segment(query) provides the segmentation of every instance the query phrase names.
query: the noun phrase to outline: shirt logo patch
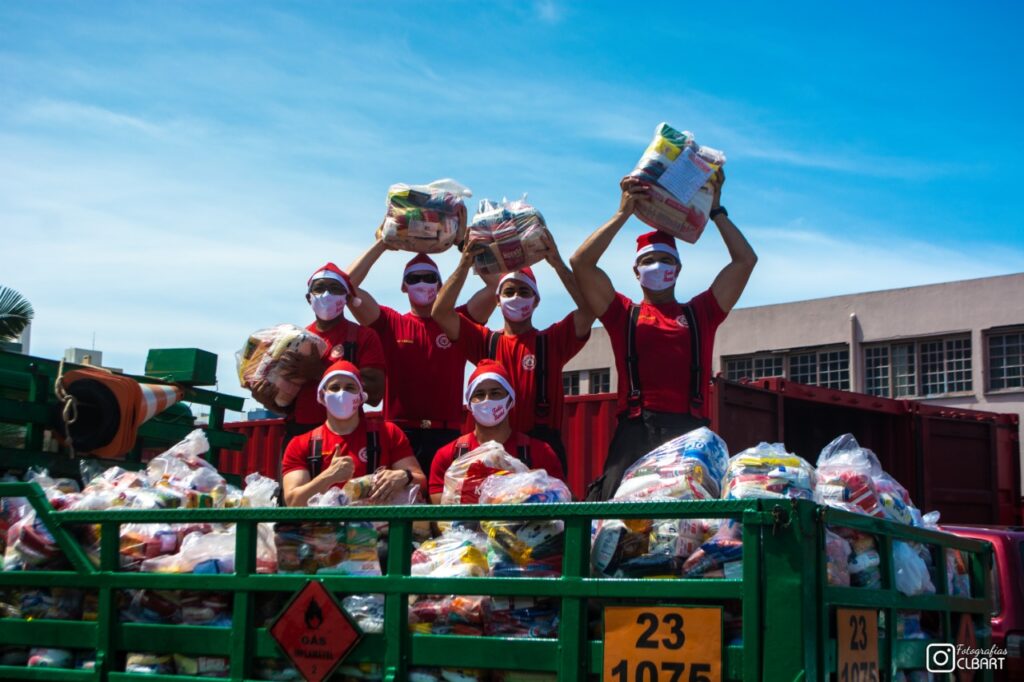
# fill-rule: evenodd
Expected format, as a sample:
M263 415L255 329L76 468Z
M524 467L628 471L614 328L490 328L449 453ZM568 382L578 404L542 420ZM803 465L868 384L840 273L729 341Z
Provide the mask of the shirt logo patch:
M334 361L344 359L344 344L338 344L333 346L330 352L330 359Z
M681 327L688 328L688 323L685 315L681 315L676 318L677 324Z
M527 371L533 371L536 365L536 359L533 354L529 354L524 357L522 361L522 365L523 369Z
M366 463L368 458L367 452L367 448L363 446L358 453L358 458L361 462Z
M436 337L435 342L436 346L441 349L448 349L452 347L452 343L445 333L441 333Z

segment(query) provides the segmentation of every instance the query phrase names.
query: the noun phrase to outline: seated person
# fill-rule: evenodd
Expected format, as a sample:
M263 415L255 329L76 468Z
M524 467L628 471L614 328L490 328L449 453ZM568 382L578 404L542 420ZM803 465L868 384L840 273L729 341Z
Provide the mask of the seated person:
M521 459L531 469L544 469L550 475L561 480L565 478L562 466L552 447L545 442L522 433L513 431L509 420L516 398L508 371L499 362L483 359L469 378L466 393L466 397L474 424L474 429L439 449L434 457L431 468L429 486L430 499L434 504L439 503L444 489L445 473L457 457L470 452L489 441L495 441L502 444L506 452Z
M348 361L341 360L330 365L324 373L317 389L317 401L326 408L326 423L291 440L285 451L282 464L283 496L287 506L306 506L310 497L334 487L342 487L348 480L370 474L375 475L369 502L384 502L404 487L414 484L424 486L425 477L403 432L395 425L385 421L366 419L361 407L367 399L359 369Z

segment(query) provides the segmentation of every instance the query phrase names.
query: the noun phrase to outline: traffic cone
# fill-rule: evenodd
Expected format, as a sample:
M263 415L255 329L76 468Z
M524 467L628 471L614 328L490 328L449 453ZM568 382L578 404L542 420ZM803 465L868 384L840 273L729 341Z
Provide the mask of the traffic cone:
M109 459L123 458L134 447L139 426L177 402L184 396L180 387L154 384L140 384L133 379L98 369L84 368L65 373L60 381L64 392L75 399L77 413L72 424L60 423L65 442L70 441L75 451Z

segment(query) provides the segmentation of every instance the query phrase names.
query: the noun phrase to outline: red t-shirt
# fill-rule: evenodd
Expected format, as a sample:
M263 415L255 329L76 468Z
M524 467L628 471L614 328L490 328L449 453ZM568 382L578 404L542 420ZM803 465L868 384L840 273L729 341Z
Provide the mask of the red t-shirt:
M562 369L584 346L590 334L582 338L576 336L574 315L570 313L566 318L541 331L534 330L518 336L505 333L499 334L495 357L512 375L512 385L516 393L516 403L510 418L513 431L528 432L539 423L548 425L555 429L561 429L564 401ZM463 315L461 321L458 345L464 348L468 360L475 364L488 357L488 329ZM538 419L535 410L537 380L535 371L536 359L535 351L537 339L540 334L547 338L547 394L550 410L546 419Z
M402 425L416 425L423 420L442 421L455 423L450 428L460 428L463 421L462 390L467 357L462 347L451 342L438 323L431 318L422 318L411 312L402 315L390 307L380 306L380 316L371 326L378 334L388 358L385 415L387 419L400 421ZM466 308L462 305L457 311L465 312Z
M308 470L308 459L311 440L318 436L323 440L322 451L323 459L320 471L326 470L333 458L332 454L335 446L340 446L339 455L352 457L354 462L353 479L373 472L367 470L367 420L364 416L353 433L343 436L335 433L325 424L307 433L294 437L287 446L282 461L282 476L292 471L301 470ZM389 468L395 463L413 455L412 449L404 433L395 425L385 421L376 421L376 426L379 436L380 451L378 465Z
M355 327L356 356L354 364L361 369L369 368L386 370L386 357L379 336L374 330L344 319L335 326L326 332L318 330L315 322L305 328L327 341L328 349L322 359L325 370L333 362L342 358L344 345L349 339L349 327ZM294 409L289 417L295 422L302 424L318 424L326 421L326 409L316 401L318 381L309 381L301 387L294 401Z
M690 333L680 302L657 304L641 303L636 333L642 408L654 411L674 413L691 413L690 386ZM627 398L629 391L629 378L626 365L626 341L631 301L621 293L617 295L600 319L608 333L616 360L618 379L618 409L620 413L627 410ZM711 375L712 356L715 333L726 316L709 288L689 301L697 323L701 341L700 356L702 371L701 384L704 397ZM708 406L706 398L697 417L708 417Z
M550 445L541 440L530 437L523 433L513 432L503 446L505 451L515 457L519 457L519 449L523 444L529 447L530 469L544 469L549 475L563 481L565 477L560 461ZM433 459L429 475L428 488L430 495L443 493L445 474L456 458L460 443L464 445L467 454L481 445L473 431L461 436L438 450Z

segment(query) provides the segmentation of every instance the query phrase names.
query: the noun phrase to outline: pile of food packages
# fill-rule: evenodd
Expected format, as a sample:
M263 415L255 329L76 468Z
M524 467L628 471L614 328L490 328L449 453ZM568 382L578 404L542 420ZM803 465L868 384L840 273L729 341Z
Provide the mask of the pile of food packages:
M521 200L496 202L481 200L478 211L469 225L469 238L482 246L474 261L475 271L481 275L506 273L530 266L544 259L549 253L549 234L543 217L537 209L526 202L525 197Z
M806 499L855 513L937 530L938 513L921 514L903 487L883 470L875 454L844 434L822 449L815 467L780 444L762 443L731 457L722 438L702 427L661 445L634 463L624 474L613 501L700 501L720 499ZM198 429L136 473L115 467L97 473L83 466L84 486L37 471L29 473L56 510L276 507L278 483L256 473L246 477L244 490L230 485L202 456L210 446ZM596 519L592 526L591 571L595 578L743 578L743 524L734 519ZM556 577L561 575L565 525L561 520L483 520L442 523L432 538L428 532L415 541L410 574L429 577ZM364 521L332 522L260 523L257 534L257 572L381 576L378 552L387 524ZM409 627L415 633L542 638L558 637L558 599L438 594L410 596ZM232 524L122 524L120 546L121 570L166 573L229 573L234 571L235 530ZM573 498L565 483L540 470L533 470L491 441L457 458L446 473L442 504L514 505L569 502ZM123 622L223 626L232 624L232 603L225 593L182 590L121 590L118 615ZM27 501L3 498L0 508L0 546L5 571L66 570L71 564ZM880 547L874 535L832 526L824 534L828 584L878 589L882 585ZM0 591L0 617L75 620L97 618L97 595L87 590L56 587ZM140 652L127 655L124 668L127 672L227 677L227 658ZM907 595L934 594L937 572L932 552L924 545L894 540L895 588ZM0 646L0 664L88 669L95 661L86 650ZM555 680L554 675L447 668L412 670L410 681ZM366 594L344 596L341 604L365 633L383 632L384 595ZM371 474L312 497L309 506L367 505ZM966 560L957 550L945 551L948 594L971 596ZM256 660L255 676L270 680L300 679L298 672L282 659ZM270 594L257 599L257 625L269 627L289 596ZM99 564L99 528L82 526L73 532L89 561ZM900 612L896 626L902 638L926 638L919 612ZM724 610L726 643L741 642L742 623L738 604ZM381 679L379 664L345 664L340 671L344 679ZM416 503L420 491L415 486L396 492L387 505Z
M280 361L285 354L322 357L328 350L326 341L314 333L290 324L282 324L270 328L259 330L250 335L242 349L236 355L237 370L241 387L251 390L264 381L276 389L275 402L279 407L286 407L292 403L302 386L302 381L286 376L281 370Z
M714 173L723 166L726 160L722 152L696 143L692 134L687 131L681 132L662 122L656 129L653 139L634 169L629 175L650 184L650 190L646 199L637 203L635 215L650 226L690 243L695 243L701 235L709 218L713 198L710 181Z
M466 210L464 199L473 196L469 189L450 179L445 179L422 185L394 184L387 190L386 215L376 235L388 246L397 249L421 253L438 253L444 251L463 238L466 226Z

